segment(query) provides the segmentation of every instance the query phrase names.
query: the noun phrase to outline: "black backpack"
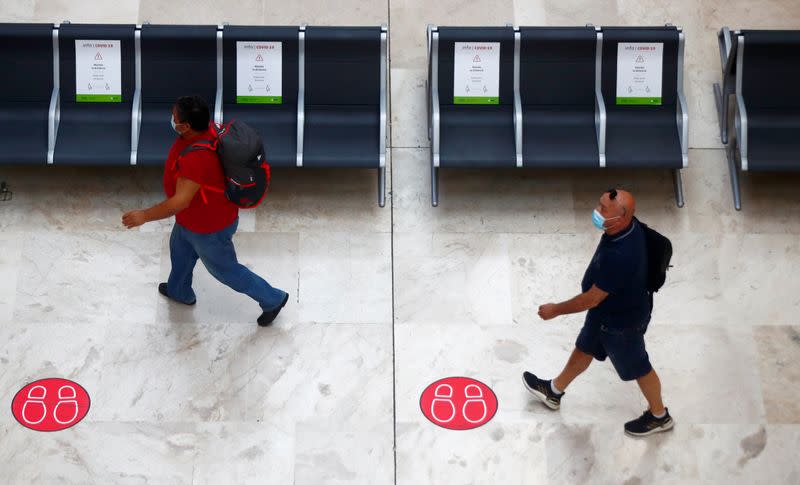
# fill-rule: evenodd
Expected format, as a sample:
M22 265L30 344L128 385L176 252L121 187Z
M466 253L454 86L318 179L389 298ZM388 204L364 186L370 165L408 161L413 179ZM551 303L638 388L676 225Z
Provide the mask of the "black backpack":
M224 194L228 200L241 208L254 208L258 206L265 196L270 184L270 168L266 160L263 143L257 132L247 124L235 120L225 124L216 126L216 135L213 140L195 143L187 147L182 151L181 156L196 150L210 150L217 153L224 171L226 182L224 191L216 187L205 186L201 187L201 191L205 189Z
M659 291L664 284L666 279L666 272L671 267L670 262L673 251L671 242L668 238L637 220L644 231L648 267L647 276L647 289L651 294Z

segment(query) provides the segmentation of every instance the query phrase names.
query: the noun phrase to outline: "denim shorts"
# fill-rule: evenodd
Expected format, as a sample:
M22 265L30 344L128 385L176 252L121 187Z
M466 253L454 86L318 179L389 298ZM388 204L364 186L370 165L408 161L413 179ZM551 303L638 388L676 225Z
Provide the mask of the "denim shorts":
M604 361L608 356L622 381L636 380L648 374L652 369L648 354L645 348L644 335L647 329L647 325L623 329L609 328L603 325L586 323L582 329L576 341L576 346L580 351L593 356L597 360Z

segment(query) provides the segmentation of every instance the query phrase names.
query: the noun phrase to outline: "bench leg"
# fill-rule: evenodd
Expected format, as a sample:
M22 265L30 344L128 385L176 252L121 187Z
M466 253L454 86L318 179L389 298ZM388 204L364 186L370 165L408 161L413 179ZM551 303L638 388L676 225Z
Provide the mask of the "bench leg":
M433 207L437 207L439 203L439 189L438 168L431 166L431 201Z
M673 169L673 179L675 195L676 203L679 208L684 208L684 200L682 180L680 169Z
M380 167L378 170L378 203L380 207L385 207L386 189L386 171L385 167Z
M738 170L735 159L735 146L730 146L726 148L726 156L728 163L729 173L733 195L735 211L741 211L741 196Z
M9 189L8 185L5 181L1 181L3 182L0 182L0 201L4 202L12 200L13 194Z
M723 144L728 144L728 97L724 95L721 87L719 83L715 83L713 86L714 90L714 95L720 129L720 136Z

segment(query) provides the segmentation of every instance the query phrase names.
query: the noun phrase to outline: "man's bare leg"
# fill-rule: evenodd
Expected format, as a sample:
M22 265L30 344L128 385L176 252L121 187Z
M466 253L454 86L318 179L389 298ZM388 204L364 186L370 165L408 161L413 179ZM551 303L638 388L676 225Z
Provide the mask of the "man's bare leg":
M660 380L655 370L651 370L648 374L638 379L637 382L641 390L649 405L649 409L652 414L659 416L665 412L665 408L662 400Z
M583 352L576 348L575 348L569 358L563 370L553 381L554 386L563 393L573 380L587 369L593 360L592 356Z

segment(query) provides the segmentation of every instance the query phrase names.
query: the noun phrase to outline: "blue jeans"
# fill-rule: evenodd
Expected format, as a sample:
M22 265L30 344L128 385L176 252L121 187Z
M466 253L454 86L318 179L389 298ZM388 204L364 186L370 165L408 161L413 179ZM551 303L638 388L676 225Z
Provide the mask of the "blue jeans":
M218 232L206 234L195 233L177 224L173 228L170 239L170 254L172 266L168 281L167 292L171 298L189 304L197 299L192 288L192 275L195 264L199 258L214 278L238 292L246 294L258 302L264 311L270 311L280 306L287 293L271 286L263 279L238 262L232 238L238 227L238 218L231 225Z

